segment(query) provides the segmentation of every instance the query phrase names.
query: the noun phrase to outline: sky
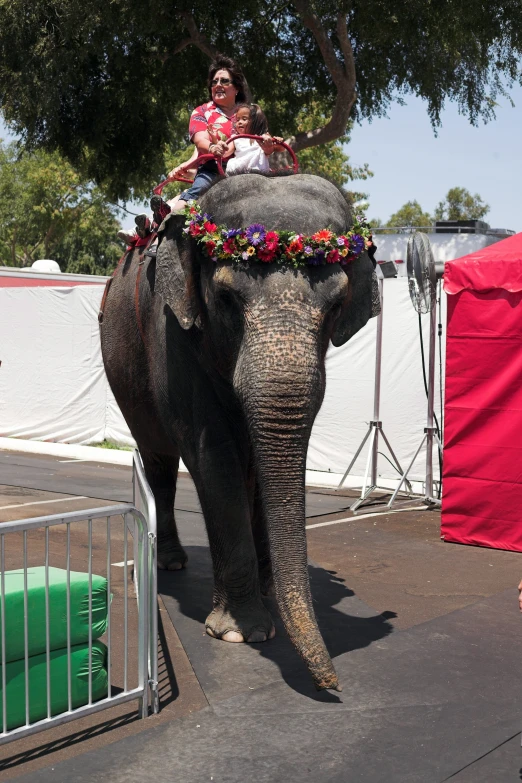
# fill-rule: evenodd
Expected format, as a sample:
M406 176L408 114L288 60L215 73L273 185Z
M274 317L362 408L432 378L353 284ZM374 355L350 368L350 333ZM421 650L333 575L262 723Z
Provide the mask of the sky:
M375 176L363 182L354 181L353 188L369 193L369 219L379 218L384 222L407 201L417 200L425 211L431 212L451 187L458 186L479 194L491 209L484 219L493 227L522 231L522 207L521 200L522 178L522 87L515 87L511 92L515 108L505 98L499 101L496 120L474 127L450 103L442 115L442 125L436 137L428 119L425 103L414 97L408 98L406 106L392 105L386 117L354 126L350 143L345 147L353 165L368 163ZM10 136L0 119L0 138L6 139Z
M493 227L522 231L522 86L511 90L514 109L506 99L499 99L496 120L474 127L449 103L442 116L442 126L435 137L428 117L425 103L414 97L408 98L406 106L392 105L387 117L354 126L350 143L345 147L353 166L368 163L375 176L363 182L355 181L353 188L369 193L368 217L385 221L407 201L417 200L425 211L431 212L452 186L464 187L473 193L478 193L491 209L484 219Z

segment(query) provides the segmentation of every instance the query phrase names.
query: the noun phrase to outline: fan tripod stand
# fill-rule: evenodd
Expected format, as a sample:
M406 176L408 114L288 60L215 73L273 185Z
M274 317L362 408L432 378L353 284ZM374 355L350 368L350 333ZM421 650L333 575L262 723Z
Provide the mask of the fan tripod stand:
M436 441L439 450L442 454L442 444L438 435L437 429L434 425L434 397L435 375L435 346L436 320L436 307L433 307L430 312L429 370L428 383L427 423L422 440L405 472L401 476L400 482L390 500L388 506L391 507L403 483L408 483L407 477L425 443L426 443L425 494L421 502L429 506L441 506L441 500L434 496L433 461L433 446Z
M370 444L363 484L360 497L349 508L354 514L360 508L377 489L390 489L379 486L377 473L378 459L379 433L381 435L392 457L399 474L403 477L401 484L405 483L410 494L412 489L382 427L382 422L379 417L380 411L380 396L382 353L383 298L383 278L378 279L381 310L377 318L376 337L376 355L373 416L369 423L368 430L339 484L338 489L342 487L353 466L369 438ZM395 498L400 487L398 487L389 505Z

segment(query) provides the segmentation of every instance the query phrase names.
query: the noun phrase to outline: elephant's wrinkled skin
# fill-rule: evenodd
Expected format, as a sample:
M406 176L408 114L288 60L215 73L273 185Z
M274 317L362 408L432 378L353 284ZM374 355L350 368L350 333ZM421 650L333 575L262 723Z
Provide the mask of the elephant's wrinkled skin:
M107 298L101 330L103 357L110 384L142 455L146 472L157 503L159 566L173 570L185 566L186 556L178 537L173 512L176 479L180 454L195 481L207 527L215 579L214 606L205 624L209 635L229 641L263 641L273 635L273 622L260 597L273 582L280 613L291 639L308 666L317 688L339 688L337 677L314 618L308 577L305 529L305 461L312 424L322 402L325 384L324 359L329 340L339 346L364 325L372 313L373 267L366 254L347 268L336 264L298 269L258 263L250 266L216 264L202 255L183 230L184 216L172 215L165 222L155 262L141 256L138 249L127 257L115 276ZM281 178L244 175L218 182L202 199L202 207L219 223L238 228L261 222L268 229L288 229L308 235L328 226L339 235L350 228L350 216L345 201L333 185L317 177L303 175ZM139 305L144 341L141 337L135 311L135 282L141 257L144 261L139 288Z

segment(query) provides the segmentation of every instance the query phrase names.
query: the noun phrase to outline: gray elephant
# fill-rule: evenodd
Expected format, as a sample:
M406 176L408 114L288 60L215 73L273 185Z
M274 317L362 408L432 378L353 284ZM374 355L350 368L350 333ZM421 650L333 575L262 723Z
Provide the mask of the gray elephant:
M206 621L207 634L226 641L261 642L273 637L274 625L262 599L273 583L279 611L289 636L308 667L317 689L341 688L314 616L308 575L305 524L305 464L310 433L325 390L325 356L329 341L341 346L379 310L373 266L365 253L348 265L332 264L294 268L285 264L214 263L183 230L185 217L174 213L163 224L156 259L145 257L142 248L129 253L115 274L105 302L101 330L103 358L111 388L138 445L158 509L158 567L173 570L184 567L187 559L178 537L174 515L175 487L180 456L190 472L198 493L207 528L214 573L214 605ZM340 235L351 227L349 208L337 188L320 177L302 175L272 178L249 174L219 181L204 196L200 204L216 223L237 228L261 222L268 230L291 230L308 236L326 227Z

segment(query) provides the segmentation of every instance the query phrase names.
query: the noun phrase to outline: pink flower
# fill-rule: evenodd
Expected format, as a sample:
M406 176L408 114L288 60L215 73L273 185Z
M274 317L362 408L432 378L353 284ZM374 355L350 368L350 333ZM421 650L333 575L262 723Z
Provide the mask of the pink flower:
M338 262L340 257L339 252L337 248L334 248L328 253L326 259L328 264L329 263L336 263Z
M237 252L237 246L235 240L232 238L225 240L223 244L223 250L225 254L231 255Z
M270 231L265 234L265 244L268 249L275 250L279 242L279 236L276 232Z

